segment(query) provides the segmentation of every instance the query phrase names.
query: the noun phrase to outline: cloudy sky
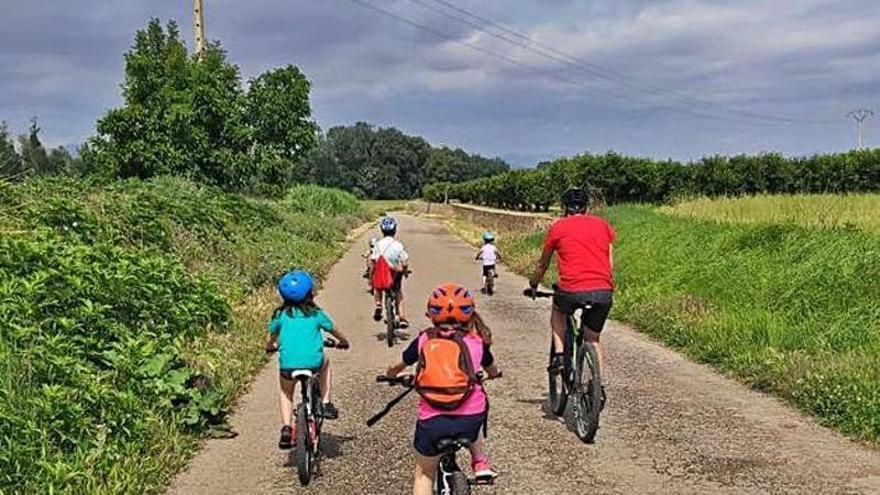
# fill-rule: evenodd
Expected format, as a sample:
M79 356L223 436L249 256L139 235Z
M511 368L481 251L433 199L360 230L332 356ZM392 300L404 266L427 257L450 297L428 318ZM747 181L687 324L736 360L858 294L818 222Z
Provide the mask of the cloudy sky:
M524 165L551 156L612 150L630 154L687 159L704 155L776 150L798 155L847 149L855 144L855 127L844 115L854 107L880 108L880 4L873 0L461 0L206 0L208 38L220 40L246 77L289 62L300 66L313 82L313 109L322 128L363 120L426 136L431 142L506 157ZM177 20L191 40L190 0L0 0L0 118L20 133L31 116L37 116L48 144L78 143L93 133L95 120L109 108L118 105L123 53L131 43L133 33L152 17ZM880 115L867 130L868 144L880 145Z

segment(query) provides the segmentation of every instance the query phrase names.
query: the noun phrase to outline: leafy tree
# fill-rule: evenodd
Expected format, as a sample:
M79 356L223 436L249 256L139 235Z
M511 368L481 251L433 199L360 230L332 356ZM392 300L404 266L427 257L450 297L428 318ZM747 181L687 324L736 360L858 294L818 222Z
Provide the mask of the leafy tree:
M20 155L16 152L14 144L10 136L6 122L0 122L0 178L4 179L17 177L24 173L23 163Z
M47 175L51 172L48 155L39 138L40 129L37 123L36 119L32 119L27 134L19 137L20 154L22 158L23 169L29 173L34 173L40 175Z
M294 160L314 145L316 128L310 119L309 84L299 70L291 66L258 76L252 82L250 93L243 90L239 69L228 61L225 51L217 44L208 46L199 59L189 55L175 22L169 22L165 28L155 19L136 34L133 46L125 56L125 77L122 87L124 105L107 113L97 124L98 135L82 155L89 173L109 178L150 177L169 174L188 177L231 190L254 191L276 190L290 182Z
M491 175L509 170L508 165L499 159L489 159L475 155L470 155L461 149L433 148L423 138L407 135L394 128L379 128L360 122L352 126L331 128L326 135L320 138L317 146L299 165L295 175L299 180L313 182L350 191L363 197L378 198L406 198L418 196L426 184L445 181L457 182Z

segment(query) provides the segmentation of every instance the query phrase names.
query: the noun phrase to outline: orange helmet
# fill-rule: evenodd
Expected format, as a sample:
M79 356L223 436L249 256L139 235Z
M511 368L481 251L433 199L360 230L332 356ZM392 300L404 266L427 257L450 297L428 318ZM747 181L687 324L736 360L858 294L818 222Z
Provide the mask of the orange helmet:
M470 291L461 285L453 283L448 283L437 287L432 293L428 300L427 306L428 310L428 314L434 324L466 324L470 322L474 315L474 298Z

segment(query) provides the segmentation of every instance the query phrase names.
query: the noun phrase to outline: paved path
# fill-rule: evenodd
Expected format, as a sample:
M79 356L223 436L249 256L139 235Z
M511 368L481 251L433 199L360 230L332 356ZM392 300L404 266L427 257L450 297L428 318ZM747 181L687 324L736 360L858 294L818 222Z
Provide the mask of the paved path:
M543 413L549 304L520 297L525 280L501 268L495 297L478 299L478 307L496 332L495 352L505 377L488 385L492 405L489 430L489 451L501 475L495 488L481 488L476 493L592 494L613 493L880 493L880 452L848 441L773 399L749 390L701 365L694 364L622 325L610 322L604 335L609 349L608 403L595 446L582 444L565 425ZM415 418L415 398L409 399L371 430L363 422L399 390L373 384L373 378L397 357L403 346L390 350L375 337L383 328L371 320L371 301L359 276L364 238L333 268L319 300L354 344L351 352L329 351L335 367L336 404L341 408L341 419L325 424L323 475L302 489L291 469L284 466L287 456L278 451L277 372L273 362L258 376L231 421L239 436L230 440L210 440L187 471L178 476L169 492L176 494L217 494L310 493L321 494L408 493L412 461L411 437ZM414 273L406 289L408 310L413 322L421 322L428 290L442 281L456 281L477 288L480 274L470 247L450 235L436 222L402 215L401 232L412 258Z

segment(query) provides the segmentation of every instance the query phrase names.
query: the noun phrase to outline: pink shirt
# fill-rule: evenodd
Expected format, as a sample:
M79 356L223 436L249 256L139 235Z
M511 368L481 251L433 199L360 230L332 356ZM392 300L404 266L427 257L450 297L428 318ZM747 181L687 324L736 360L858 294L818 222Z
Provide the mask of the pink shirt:
M462 416L483 414L487 409L487 396L482 386L478 383L471 394L459 408L451 411L438 409L427 403L423 398L419 397L418 414L418 420L426 420L439 415ZM484 342L477 334L467 333L463 340L469 351L474 368L478 371L484 361ZM427 340L427 337L423 331L404 353L404 362L411 365L418 361L418 352ZM417 359L411 359L414 353Z

